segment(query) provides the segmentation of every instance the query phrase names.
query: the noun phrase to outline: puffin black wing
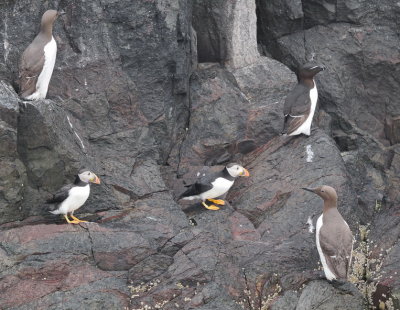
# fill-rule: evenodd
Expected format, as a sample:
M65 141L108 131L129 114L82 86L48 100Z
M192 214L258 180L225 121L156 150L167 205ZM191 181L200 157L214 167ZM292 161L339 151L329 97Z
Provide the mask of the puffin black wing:
M290 92L285 101L284 108L284 116L285 116L283 133L289 134L295 131L307 118L310 112L311 104L310 93L310 89L306 86L302 84L297 84L294 89Z
M218 172L208 175L206 174L199 178L194 184L189 185L185 186L189 188L186 191L180 195L179 199L186 197L195 196L205 192L213 188L212 182L214 182L217 177L221 174L221 172Z
M193 185L188 185L189 188L183 193L180 195L179 199L186 197L195 196L207 191L211 189L213 185L209 184L204 184L196 182L197 183L191 184Z
M325 257L326 262L329 268L338 278L347 279L352 249L352 235L346 224L343 222L341 229L336 231L332 235L332 230L327 229L327 227L322 226L319 237L321 249Z
M69 190L75 185L71 184L68 184L70 185L63 186L59 191L54 194L52 198L46 200L46 203L60 203L64 201L69 195Z

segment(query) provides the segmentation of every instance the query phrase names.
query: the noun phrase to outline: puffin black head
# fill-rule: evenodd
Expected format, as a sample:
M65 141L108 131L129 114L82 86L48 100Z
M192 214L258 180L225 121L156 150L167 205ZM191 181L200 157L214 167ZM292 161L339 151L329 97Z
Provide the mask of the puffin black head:
M77 179L79 178L80 181L87 183L91 182L92 183L96 184L100 184L100 180L93 172L89 171L83 171L77 175Z
M306 79L311 79L318 73L326 69L325 66L316 64L314 63L306 63L299 68L298 75L299 80Z
M337 201L337 194L334 188L331 187L326 185L321 186L316 188L301 188L303 189L314 193L321 197L324 201Z
M226 168L229 174L233 177L243 176L247 177L250 176L248 170L239 165L235 163L231 163L227 165Z

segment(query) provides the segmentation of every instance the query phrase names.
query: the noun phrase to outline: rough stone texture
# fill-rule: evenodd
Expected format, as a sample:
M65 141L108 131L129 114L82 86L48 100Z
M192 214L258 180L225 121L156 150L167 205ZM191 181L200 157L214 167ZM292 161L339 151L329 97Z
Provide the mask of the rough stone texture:
M21 205L23 201L23 189L26 184L26 170L18 155L17 149L18 115L19 111L18 98L11 86L2 81L0 83L0 172L0 222L13 220L20 217L19 214Z
M292 68L308 60L313 59L324 64L329 69L323 74L319 75L317 81L320 97L320 110L316 120L335 140L341 152L360 206L364 211L365 218L359 224L369 225L367 242L371 248L377 245L378 250L364 252L364 256L373 261L380 260L368 266L369 305L379 307L379 300L390 303L389 298L395 296L394 308L399 308L398 291L398 274L392 274L391 279L385 274L391 269L388 265L396 255L399 233L394 227L398 224L398 215L399 196L395 188L399 181L395 173L397 164L398 120L400 113L398 102L400 77L399 73L400 53L400 41L398 35L398 21L400 6L390 1L321 1L305 0L282 5L289 5L288 10L281 10L269 1L258 1L258 38L264 52ZM389 238L383 231L391 231ZM380 266L385 266L388 270L381 270ZM279 20L290 22L280 24Z
M192 165L213 165L240 159L242 155L265 143L273 137L279 134L282 128L282 121L281 112L285 94L295 85L295 76L285 67L271 59L259 58L252 64L229 72L217 65L201 65L198 70L193 72L190 85L190 97L191 103L190 122L187 128L187 134L184 141L180 147L180 168L187 170Z
M400 275L397 271L399 258L400 148L398 93L399 79L398 5L388 0L383 1L216 1L156 0L142 1L73 1L5 0L0 5L0 80L0 130L0 308L10 309L167 309L238 310L243 309L371 309L383 302L395 309L399 308ZM310 233L307 220L320 214L322 201L299 187L332 184L339 192L339 209L356 235L355 255L351 279L363 295L358 294L352 284L338 285L325 282L318 260L314 234ZM54 34L59 50L48 99L36 102L21 102L9 85L15 80L19 55L36 34L41 13L50 8L64 9L67 13L56 22ZM325 64L329 69L317 77L320 103L311 137L278 137L283 122L281 113L285 96L297 80L290 70L311 57ZM238 161L250 170L251 178L239 178L226 198L228 203L216 212L208 211L195 201L177 204L174 198L201 173L220 170L227 161ZM49 213L43 202L51 192L73 179L73 174L82 167L93 169L103 182L93 187L90 198L78 212L91 223L71 226ZM277 60L257 55L256 35L263 54L272 56Z
M48 8L61 8L67 13L56 22L54 33L59 49L48 97L58 103L43 101L22 104L18 135L19 139L18 150L20 158L28 168L29 183L25 191L30 200L22 207L25 215L44 215L47 211L40 203L47 195L65 183L73 181L73 176L79 168L93 169L102 179L102 185L94 187L87 211L92 212L103 210L128 207L140 196L165 189L158 183L152 183L153 177L146 179L140 175L149 170L157 178L158 165L166 160L173 145L182 133L186 122L188 101L187 93L190 67L190 3L178 1L142 2L127 6L122 2L103 3L99 1L89 3L54 1L43 3L39 1L25 1L9 2L2 6L1 18L7 23L0 36L4 43L0 48L5 50L0 77L14 80L19 55L36 33L41 14L30 14L23 9L28 6L42 12ZM147 188L142 188L147 181Z
M234 68L239 68L251 64L258 58L259 54L257 47L256 21L256 6L255 1L245 1L237 0L231 1L195 0L193 3L193 25L197 34L198 62L218 62Z
M325 281L314 281L308 285L303 291L301 295L299 300L299 304L296 306L296 310L318 309L322 310L339 309L362 309L363 305L362 298L360 298L361 292L355 291L355 294L343 294L343 291L336 289ZM358 296L359 298L353 298Z

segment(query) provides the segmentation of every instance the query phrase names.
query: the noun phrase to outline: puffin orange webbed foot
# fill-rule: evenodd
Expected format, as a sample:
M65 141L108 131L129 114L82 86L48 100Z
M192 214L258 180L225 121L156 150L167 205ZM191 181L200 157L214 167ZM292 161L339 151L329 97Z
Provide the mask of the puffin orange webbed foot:
M66 219L67 223L72 224L77 224L80 222L76 220L75 219L71 221L65 213L64 218Z
M204 202L202 202L203 206L208 209L211 210L219 210L220 208L214 205L210 205L210 206L208 205Z
M221 205L225 205L225 201L221 199L206 199L209 201L216 204Z
M89 221L81 220L79 219L71 214L72 215L70 215L73 220L79 223L85 223L83 222L87 223Z

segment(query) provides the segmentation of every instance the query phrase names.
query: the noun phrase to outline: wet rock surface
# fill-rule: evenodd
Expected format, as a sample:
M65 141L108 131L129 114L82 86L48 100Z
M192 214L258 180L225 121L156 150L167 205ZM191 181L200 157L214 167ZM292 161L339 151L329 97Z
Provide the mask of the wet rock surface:
M400 277L398 273L400 224L399 185L400 157L397 95L399 82L398 6L390 1L256 1L248 5L241 1L141 1L81 2L21 0L2 2L0 14L0 112L0 309L7 309L238 309L367 309L375 307L399 308ZM339 209L357 237L350 284L333 284L324 280L314 239L307 222L321 214L322 200L299 188L324 184L334 185L339 195ZM49 8L63 9L66 13L55 23L54 36L58 45L58 55L47 99L35 102L19 101L14 89L19 56L36 34L41 14ZM312 58L328 67L316 80L320 98L311 137L279 137L283 122L281 113L286 93L296 84L295 66ZM195 201L177 203L176 198L199 174L222 169L225 164L234 160L250 170L251 178L238 178L226 198L227 204L218 211L208 211ZM80 218L91 221L76 226L68 225L59 217L50 214L44 202L53 191L71 181L79 168L89 168L101 178L102 184L92 186L90 198L78 212ZM256 37L261 52L268 57L258 55Z

